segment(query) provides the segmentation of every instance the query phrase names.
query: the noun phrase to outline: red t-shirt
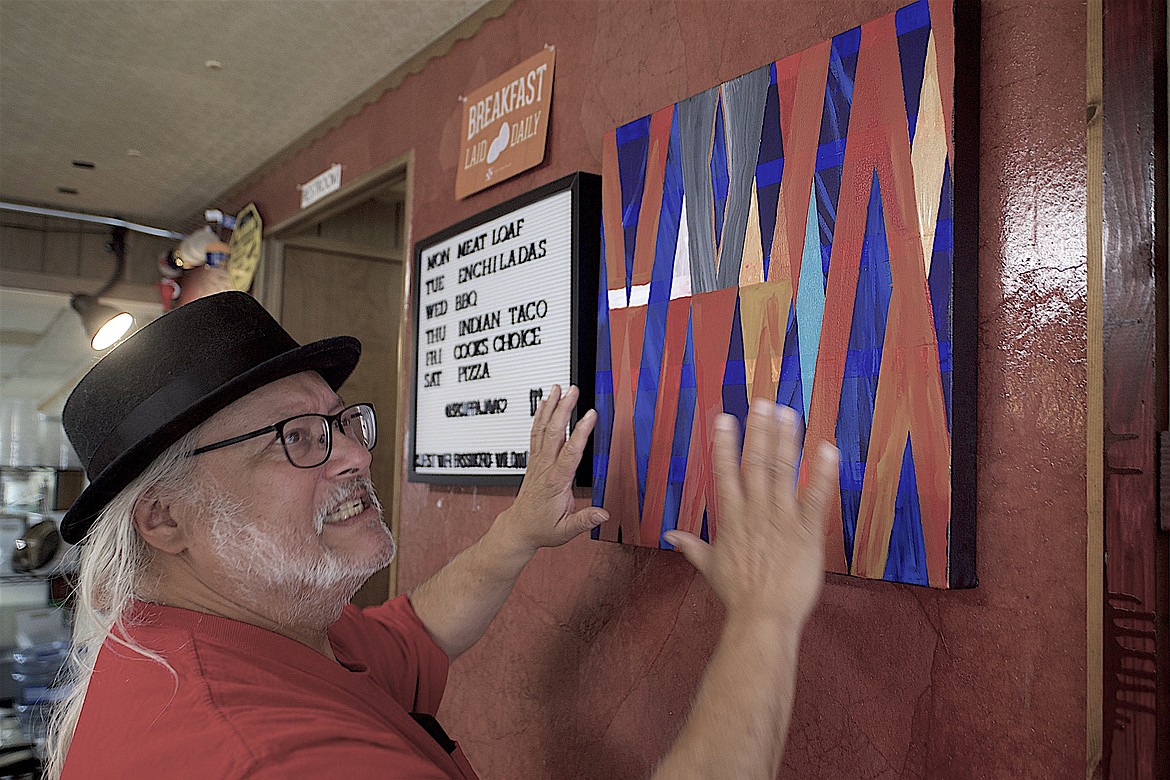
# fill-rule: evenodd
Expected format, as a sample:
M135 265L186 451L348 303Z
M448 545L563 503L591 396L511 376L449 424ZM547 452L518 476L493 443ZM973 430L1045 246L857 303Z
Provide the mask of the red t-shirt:
M447 656L429 637L405 595L362 611L350 605L328 632L338 664L296 641L249 624L179 608L136 603L132 636L167 659L178 677L159 664L108 641L100 651L64 769L64 780L134 779L213 780L340 777L350 780L397 778L476 778L460 748L449 754L409 713L436 714L449 670Z

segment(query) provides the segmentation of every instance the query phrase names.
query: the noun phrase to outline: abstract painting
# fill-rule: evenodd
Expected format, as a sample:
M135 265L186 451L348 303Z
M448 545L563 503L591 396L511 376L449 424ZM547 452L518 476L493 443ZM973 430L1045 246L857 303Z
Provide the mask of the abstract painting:
M602 255L598 317L593 498L614 518L593 532L596 539L669 549L661 534L677 527L713 540L718 534L719 510L711 456L714 419L723 411L745 420L751 398L770 398L797 411L806 448L828 440L840 449L840 492L826 522L826 568L843 574L944 588L975 586L974 489L978 57L977 24L970 34L949 0L922 0L614 129L605 136L603 155Z

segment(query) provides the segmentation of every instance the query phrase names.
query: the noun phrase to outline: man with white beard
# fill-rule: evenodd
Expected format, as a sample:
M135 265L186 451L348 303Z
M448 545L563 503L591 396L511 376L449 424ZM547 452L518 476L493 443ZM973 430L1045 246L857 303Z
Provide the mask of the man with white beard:
M92 368L66 403L64 423L92 481L61 523L65 540L82 545L70 695L54 713L46 774L52 778L475 778L470 762L435 720L450 663L479 640L537 550L563 544L608 518L600 507L574 508L571 481L597 416L591 409L565 437L579 393L554 387L533 418L528 469L514 504L497 517L485 535L410 594L361 611L347 602L366 579L391 561L396 551L369 478L370 453L378 438L372 406L343 402L336 392L359 361L359 342L344 336L300 346L248 295L225 292L189 303L142 329ZM724 520L716 546L677 531L666 535L707 578L728 609L724 632L685 728L654 778L775 777L791 707L799 636L821 585L821 521L836 468L831 447L819 454L803 501L793 495L797 454L791 415L759 402L750 415L742 468L733 418L720 417L715 456Z

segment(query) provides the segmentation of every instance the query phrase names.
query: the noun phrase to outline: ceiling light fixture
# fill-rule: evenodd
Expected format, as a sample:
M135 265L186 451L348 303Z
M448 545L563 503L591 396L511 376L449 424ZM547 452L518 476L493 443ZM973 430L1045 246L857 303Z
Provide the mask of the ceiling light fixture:
M111 347L127 334L134 324L134 317L127 312L116 309L100 302L100 298L108 292L120 279L125 269L125 240L127 228L115 225L111 230L111 237L106 246L106 250L114 254L116 262L114 271L109 279L99 290L92 294L73 294L70 303L80 317L90 340L91 347L96 351L102 351Z
M91 347L97 351L103 351L122 338L134 323L132 315L101 303L95 297L77 293L71 299L71 305L79 314L87 333L91 338Z

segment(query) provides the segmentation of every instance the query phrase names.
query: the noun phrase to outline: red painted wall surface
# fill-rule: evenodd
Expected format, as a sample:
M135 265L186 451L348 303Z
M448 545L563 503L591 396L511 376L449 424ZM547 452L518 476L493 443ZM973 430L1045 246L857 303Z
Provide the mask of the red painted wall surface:
M1069 0L984 0L983 21L979 443L979 589L950 593L828 575L823 598L803 640L797 701L782 776L796 778L1080 777L1084 773L1086 628L1085 539L1085 9ZM341 161L348 182L412 149L415 153L412 235L419 238L573 170L599 171L604 131L903 5L899 0L776 0L772 2L624 2L518 0L511 9L242 193L239 204L255 199L270 226L296 213L299 204L296 186ZM722 610L703 581L675 554L581 540L537 556L484 640L454 665L441 718L485 778L638 778L646 775L677 732L719 629ZM535 52L547 43L557 46L556 78L546 163L530 172L463 201L454 200L461 96ZM403 488L400 587L407 591L482 533L514 493L503 489L454 489L408 484ZM400 374L410 392L409 366Z

